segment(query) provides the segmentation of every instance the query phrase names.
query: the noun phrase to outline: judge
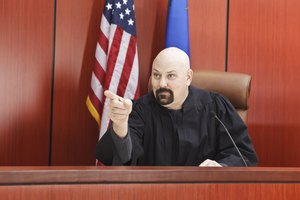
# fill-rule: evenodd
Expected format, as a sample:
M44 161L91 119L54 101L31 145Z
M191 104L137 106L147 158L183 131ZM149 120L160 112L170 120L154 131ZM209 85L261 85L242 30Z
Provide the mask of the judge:
M110 127L97 144L96 149L96 155L97 159L107 165L133 165L156 166L243 166L246 165L228 136L223 126L210 114L214 112L222 122L223 122L230 133L248 166L257 166L258 160L246 126L229 101L223 96L219 94L199 89L191 86L193 72L190 67L190 63L189 58L186 53L179 49L174 47L170 47L161 51L153 61L151 77L152 91L132 103L132 101L118 96L110 91L105 91L105 96L110 99L109 112L109 117L112 122Z

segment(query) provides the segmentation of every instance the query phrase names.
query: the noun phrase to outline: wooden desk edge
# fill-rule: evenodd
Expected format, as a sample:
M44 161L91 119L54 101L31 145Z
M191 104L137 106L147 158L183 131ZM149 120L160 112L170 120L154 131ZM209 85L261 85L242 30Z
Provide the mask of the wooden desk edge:
M72 166L60 167L56 166L50 167L0 167L0 185L17 185L40 184L98 184L131 183L300 183L300 168L272 167L226 167L222 168L214 167L207 167L203 168L195 167L126 167L122 166L118 167L96 166L84 167Z

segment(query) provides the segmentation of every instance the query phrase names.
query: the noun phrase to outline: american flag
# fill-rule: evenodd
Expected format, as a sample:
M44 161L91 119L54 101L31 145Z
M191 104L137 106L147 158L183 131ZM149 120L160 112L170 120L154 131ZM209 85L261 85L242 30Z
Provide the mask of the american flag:
M108 101L103 94L107 89L122 97L130 99L135 99L139 97L138 62L136 35L136 23L134 11L134 4L133 0L106 0L104 5L99 34L99 39L97 43L95 56L96 60L91 79L91 90L87 98L86 104L90 112L97 122L99 126L99 139L103 136L109 125L109 119L107 113Z

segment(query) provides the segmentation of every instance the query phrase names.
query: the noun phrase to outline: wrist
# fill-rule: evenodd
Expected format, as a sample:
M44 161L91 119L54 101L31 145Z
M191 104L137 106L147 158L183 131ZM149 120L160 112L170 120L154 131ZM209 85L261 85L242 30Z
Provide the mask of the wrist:
M127 123L121 124L117 124L113 123L112 126L113 130L116 134L118 136L121 138L123 138L127 135L128 129L128 125Z

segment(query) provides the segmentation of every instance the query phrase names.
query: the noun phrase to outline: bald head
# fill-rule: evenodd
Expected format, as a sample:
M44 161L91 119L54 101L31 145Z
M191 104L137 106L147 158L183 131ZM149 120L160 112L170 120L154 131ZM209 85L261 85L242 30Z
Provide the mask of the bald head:
M182 105L188 94L188 87L191 83L193 71L190 68L190 61L188 55L183 51L179 49L174 47L170 47L163 50L157 55L153 62L151 80L153 92L157 100L161 105L170 109L181 109Z
M174 63L174 67L175 65L179 66L180 64L180 68L184 70L188 70L190 67L190 61L188 56L185 52L178 48L174 47L170 47L161 51L156 57L153 62L153 67L166 64L167 63Z

